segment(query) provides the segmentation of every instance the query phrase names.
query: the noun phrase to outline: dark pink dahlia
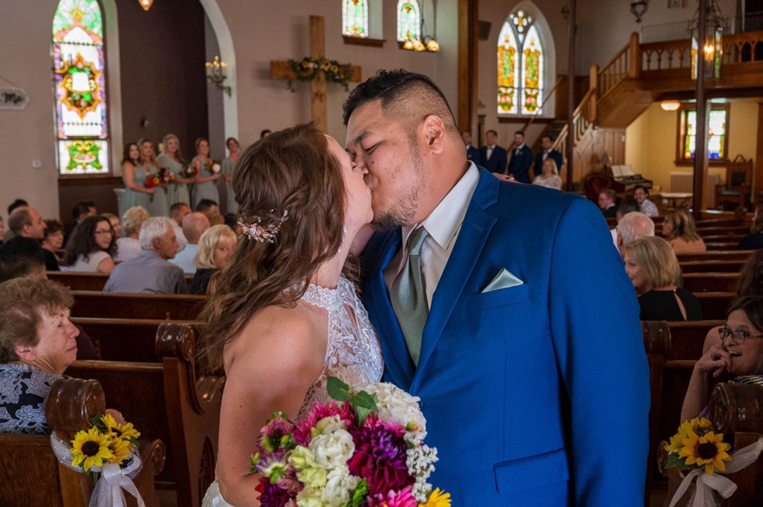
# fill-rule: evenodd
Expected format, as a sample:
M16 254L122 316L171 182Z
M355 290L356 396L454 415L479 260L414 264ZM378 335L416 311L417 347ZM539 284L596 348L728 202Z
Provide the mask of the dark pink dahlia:
M352 428L354 424L354 416L348 404L342 403L341 406L334 400L325 404L315 403L313 408L303 420L297 422L297 427L294 433L294 440L299 444L303 446L308 446L312 439L312 435L311 431L321 419L337 415L346 422L348 429Z
M259 499L261 507L284 507L292 497L288 492L277 485L272 483L266 478L262 477L255 489L259 494Z
M399 424L380 421L374 417L370 417L361 428L354 429L351 433L356 447L355 453L348 463L351 474L365 478L369 486L370 496L383 495L390 491L400 491L414 483L415 479L409 475L406 463L406 454L407 446L403 437L405 433L404 429Z

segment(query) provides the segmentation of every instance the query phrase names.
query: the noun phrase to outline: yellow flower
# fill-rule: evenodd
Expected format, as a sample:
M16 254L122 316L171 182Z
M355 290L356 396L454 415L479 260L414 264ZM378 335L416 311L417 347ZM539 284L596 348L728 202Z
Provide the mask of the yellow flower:
M683 446L682 441L688 437L689 432L697 428L698 424L697 419L693 419L695 420L685 422L680 425L678 431L670 440L670 444L665 448L669 452L674 452L680 450Z
M95 426L88 431L80 431L72 442L73 447L69 450L74 455L72 466L77 466L84 462L83 468L86 472L93 466L97 466L101 467L103 464L103 459L108 459L114 457L109 448L111 441L109 434L101 434Z
M335 73L338 71L338 67L337 65L334 65L331 67L331 71Z
M118 438L113 440L108 449L112 452L112 457L106 459L110 463L116 463L121 464L129 459L128 454L131 450L131 443L127 440L123 440Z
M711 476L716 468L720 471L725 471L725 466L724 461L730 461L731 459L727 452L731 448L730 444L723 442L723 434L716 435L711 431L700 437L694 431L690 431L688 438L684 439L683 443L684 447L680 451L679 455L686 458L686 464L691 465L695 464L701 467L705 466L705 472Z
M108 414L100 418L106 427L111 438L126 441L130 447L130 451L134 450L132 444L128 441L133 438L135 439L139 438L141 434L134 427L132 423L118 424L110 414Z
M440 490L439 488L436 488L431 494L425 504L419 504L419 507L451 507L451 498L450 494Z

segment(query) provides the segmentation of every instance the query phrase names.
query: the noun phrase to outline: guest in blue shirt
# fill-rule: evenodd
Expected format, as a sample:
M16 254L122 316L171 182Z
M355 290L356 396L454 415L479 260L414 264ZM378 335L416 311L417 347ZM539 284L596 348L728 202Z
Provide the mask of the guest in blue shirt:
M480 148L480 165L492 173L504 174L507 166L507 153L505 149L497 145L497 132L493 130L489 130L486 134L486 146Z
M553 148L554 139L548 135L544 135L541 141L542 149L536 156L533 170L536 177L541 175L542 171L543 163L547 158L551 158L556 164L558 170L561 171L563 164L563 154Z
M514 146L511 157L508 163L508 173L514 177L517 182L526 183L531 183L530 174L530 168L533 162L533 156L532 151L525 143L525 135L523 131L517 131L514 135Z
M475 164L480 165L481 161L480 154L480 150L472 145L472 139L471 132L467 131L462 132L462 137L465 145L467 157L468 160L475 163Z

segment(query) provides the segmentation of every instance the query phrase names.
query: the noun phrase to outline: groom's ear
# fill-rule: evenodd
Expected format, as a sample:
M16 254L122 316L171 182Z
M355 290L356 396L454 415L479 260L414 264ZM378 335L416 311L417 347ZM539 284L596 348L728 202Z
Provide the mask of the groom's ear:
M443 122L441 118L434 114L430 114L424 119L423 126L423 131L427 146L432 154L441 154L444 149L446 137L446 130Z

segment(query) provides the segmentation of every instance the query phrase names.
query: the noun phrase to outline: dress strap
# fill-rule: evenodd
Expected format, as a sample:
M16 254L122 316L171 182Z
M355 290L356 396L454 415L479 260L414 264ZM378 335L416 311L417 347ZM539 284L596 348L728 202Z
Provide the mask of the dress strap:
M313 284L309 284L301 300L308 304L324 309L330 312L336 311L340 309L342 305L342 299L339 289L331 289L318 286Z

